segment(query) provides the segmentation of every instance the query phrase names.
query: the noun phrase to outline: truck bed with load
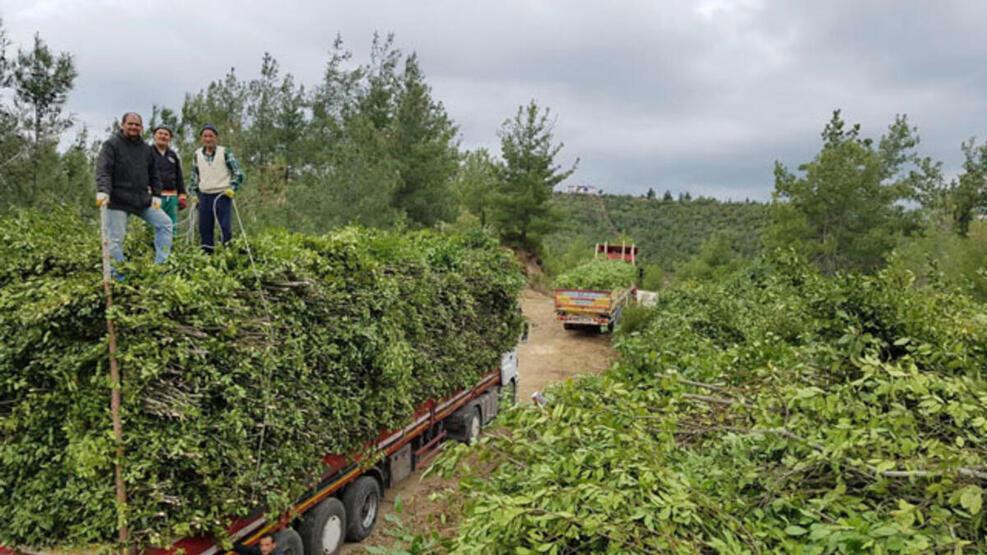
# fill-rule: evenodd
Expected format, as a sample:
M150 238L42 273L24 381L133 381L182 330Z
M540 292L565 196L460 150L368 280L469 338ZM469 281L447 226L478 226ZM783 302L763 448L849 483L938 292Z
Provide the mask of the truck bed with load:
M233 520L227 529L230 539L250 546L269 534L273 535L282 552L296 554L337 554L346 541L359 542L370 535L376 523L384 490L395 485L430 462L448 438L469 443L476 439L481 429L496 417L502 400L515 403L519 378L517 349L504 354L499 368L483 376L474 387L459 391L443 399L430 400L420 405L407 425L401 429L384 431L368 443L365 452L346 455L327 454L322 461L326 469L321 479L279 519L269 520L262 510L256 510L250 516ZM216 538L197 536L182 539L167 547L150 548L144 551L147 555L212 555L224 552ZM0 555L50 555L50 551L0 546ZM378 460L369 465L363 460L368 454Z
M472 388L460 391L444 399L427 401L420 406L407 426L398 430L386 430L369 443L369 453L380 455L380 460L369 466L361 463L359 454L347 456L327 455L322 459L327 469L322 479L279 520L268 521L262 512L233 522L228 530L233 539L251 545L265 535L274 534L280 548L294 546L288 552L298 554L336 554L345 541L360 541L370 535L376 523L383 492L428 463L448 438L470 443L498 413L500 399L515 402L518 382L517 354L515 350L504 355L500 368L486 375ZM208 537L194 537L180 540L170 547L149 550L147 555L171 555L182 552L186 555L210 555L222 552L215 539Z
M629 282L625 286L605 290L594 288L577 288L563 287L554 289L554 303L556 319L562 322L565 329L575 329L581 327L598 327L602 331L612 331L620 319L624 308L635 298L636 288L635 283ZM638 248L633 245L613 245L605 243L596 245L594 256L606 260L619 260L632 265L636 263Z
M498 393L516 388L515 348L524 323L517 301L524 279L516 257L486 233L391 232L347 227L319 237L270 229L244 241L234 240L208 258L192 250L176 251L166 269L152 264L147 245L137 245L126 265L126 282L112 282L112 309L107 309L106 273L100 274L96 227L76 216L23 213L0 220L0 235L24 239L0 245L0 415L0 479L5 495L0 507L0 544L24 552L103 553L123 547L141 552L216 553L232 539L255 542L261 533L274 532L291 552L332 552L344 537L360 538L374 525L381 491L425 462L446 437L468 439L496 413ZM107 355L116 336L116 357Z

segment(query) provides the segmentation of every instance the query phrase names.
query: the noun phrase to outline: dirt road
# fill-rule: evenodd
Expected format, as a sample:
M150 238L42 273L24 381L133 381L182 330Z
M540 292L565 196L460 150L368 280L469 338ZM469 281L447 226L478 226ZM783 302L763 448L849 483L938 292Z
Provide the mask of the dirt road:
M529 339L519 347L519 401L530 402L531 393L544 390L548 385L577 375L603 372L612 363L612 352L609 334L601 334L596 331L567 331L554 317L554 303L551 297L527 288L522 294L522 310L529 323Z
M523 292L521 302L523 312L529 323L529 339L519 347L519 367L520 383L518 395L519 402L531 402L531 393L544 390L548 385L582 374L600 373L610 366L613 358L609 335L592 332L566 331L554 318L554 305L551 297L529 288ZM433 476L422 480L420 470L386 492L374 534L361 544L348 544L343 551L344 555L366 552L360 547L370 545L385 546L392 545L395 540L386 533L394 527L385 519L385 515L395 513L395 499L400 498L403 508L399 517L407 528L421 532L443 525L440 517L444 506L429 498L434 494L455 486L455 482Z

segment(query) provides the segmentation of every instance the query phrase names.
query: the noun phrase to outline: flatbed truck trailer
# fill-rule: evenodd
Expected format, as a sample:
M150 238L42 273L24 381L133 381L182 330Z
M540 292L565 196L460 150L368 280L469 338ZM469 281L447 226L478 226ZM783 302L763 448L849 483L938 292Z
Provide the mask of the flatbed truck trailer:
M479 435L481 428L496 417L501 399L516 400L519 379L517 348L503 355L499 367L484 375L473 387L461 390L443 399L428 400L419 406L408 425L400 429L383 431L367 444L369 452L379 454L379 460L371 465L361 464L360 455L325 455L322 460L325 470L320 479L278 519L270 521L259 507L249 516L233 520L226 530L233 541L253 546L265 535L272 534L282 552L297 555L330 555L339 553L345 541L360 541L370 535L376 523L383 492L430 462L448 438L470 443ZM145 555L213 555L225 552L213 537L200 536L181 539L169 547L144 549ZM0 555L49 555L55 552L0 546Z

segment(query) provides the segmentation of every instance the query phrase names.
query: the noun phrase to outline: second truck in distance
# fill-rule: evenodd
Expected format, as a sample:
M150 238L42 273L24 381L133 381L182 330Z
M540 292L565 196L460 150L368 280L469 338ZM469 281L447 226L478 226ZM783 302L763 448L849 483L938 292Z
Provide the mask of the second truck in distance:
M620 319L624 308L636 297L636 281L639 276L637 263L638 248L634 245L604 243L595 245L594 260L557 277L554 298L556 319L562 322L565 329L598 328L602 332L612 331Z

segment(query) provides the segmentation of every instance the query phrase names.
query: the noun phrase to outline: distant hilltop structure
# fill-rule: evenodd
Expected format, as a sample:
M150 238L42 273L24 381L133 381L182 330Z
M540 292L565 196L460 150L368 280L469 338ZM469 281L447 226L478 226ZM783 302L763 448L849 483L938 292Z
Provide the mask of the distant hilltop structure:
M564 192L568 194L593 195L602 195L603 193L602 189L588 185L567 185Z

